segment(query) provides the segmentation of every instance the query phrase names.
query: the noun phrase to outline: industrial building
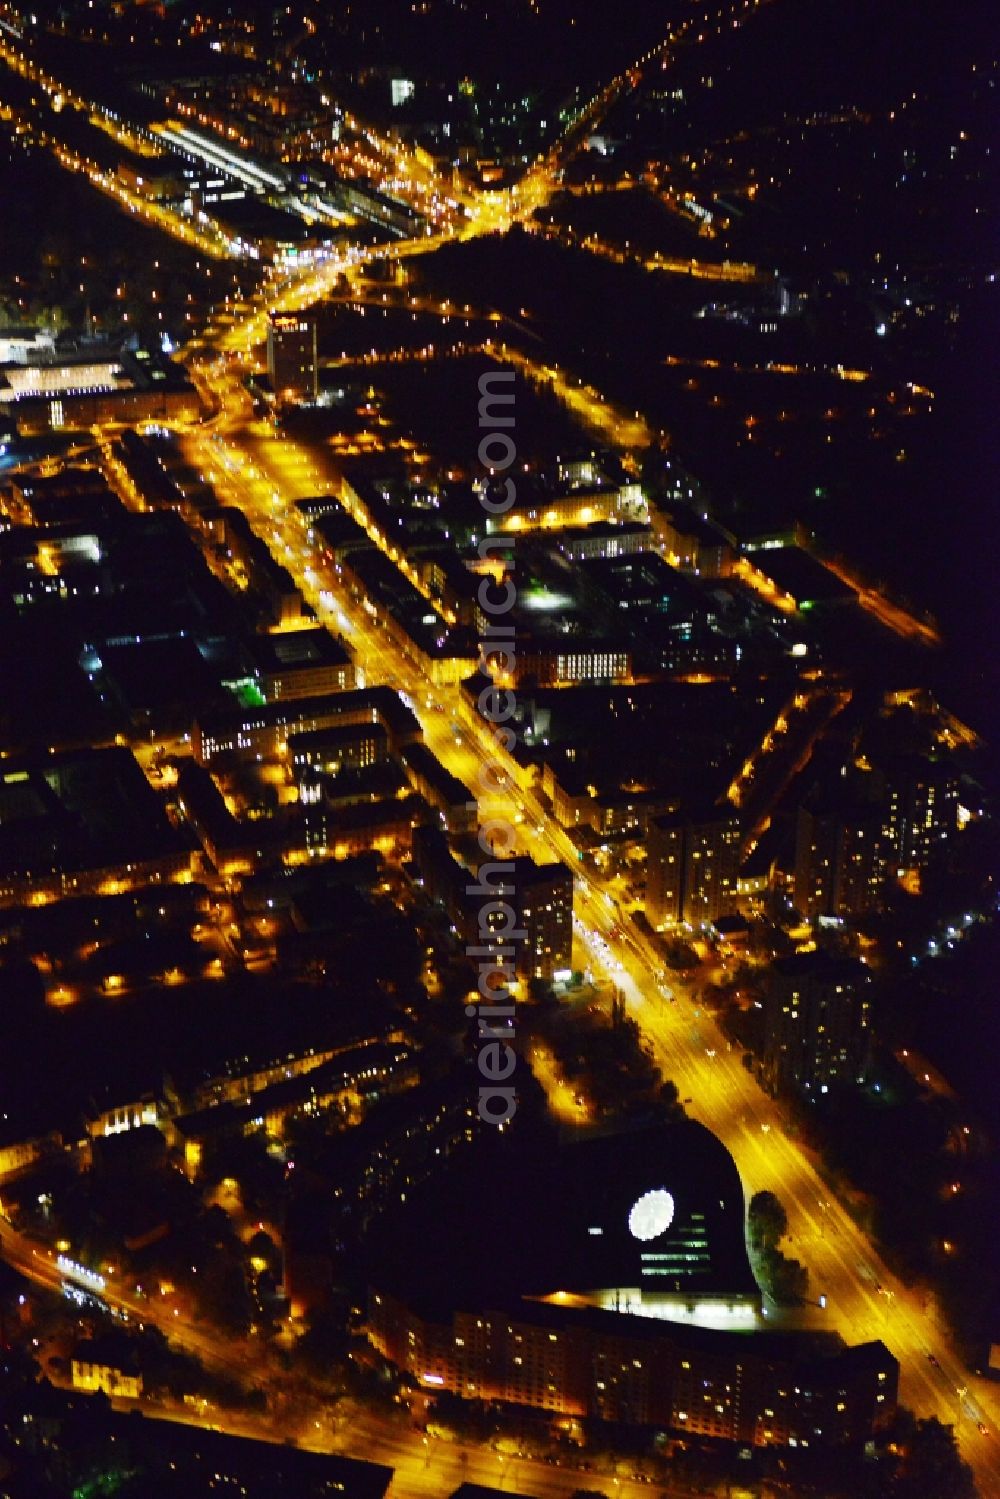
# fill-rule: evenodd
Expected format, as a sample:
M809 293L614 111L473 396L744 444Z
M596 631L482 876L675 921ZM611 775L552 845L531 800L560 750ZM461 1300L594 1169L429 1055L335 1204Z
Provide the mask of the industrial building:
M197 393L181 367L161 353L142 348L132 351L98 347L67 353L42 350L16 362L0 364L0 418L9 418L24 435L113 423L130 424L152 420L174 420L198 415L200 407Z

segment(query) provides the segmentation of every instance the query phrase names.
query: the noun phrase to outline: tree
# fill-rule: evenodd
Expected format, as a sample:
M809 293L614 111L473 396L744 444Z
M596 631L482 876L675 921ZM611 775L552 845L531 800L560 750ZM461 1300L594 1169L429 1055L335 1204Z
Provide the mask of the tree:
M748 1236L758 1278L763 1288L773 1301L782 1305L796 1304L804 1298L808 1283L808 1272L801 1263L782 1254L777 1245L788 1229L787 1215L781 1202L773 1192L763 1191L753 1195L748 1210Z
M655 1100L655 1105L657 1112L661 1112L668 1119L678 1119L684 1117L684 1111L677 1086L672 1080L665 1080L656 1091Z
M307 1315L307 1329L296 1345L295 1357L310 1374L336 1382L341 1382L348 1363L351 1338L344 1321L331 1310L312 1309Z
M263 1230L258 1230L245 1245L248 1258L263 1261L268 1272L275 1277L280 1276L282 1259L281 1250L268 1233Z
M690 944L678 939L673 939L664 943L663 949L665 961L668 967L675 971L691 971L699 966L700 960L696 951Z
M953 1427L934 1417L912 1421L908 1412L900 1412L904 1424L912 1427L905 1441L904 1455L891 1492L895 1499L976 1499L976 1488L971 1468L960 1458Z
M210 1259L199 1279L199 1299L202 1312L223 1330L235 1336L244 1336L249 1330L254 1310L242 1265L235 1261L232 1256L219 1252Z
M803 1301L808 1285L808 1271L799 1261L787 1257L771 1245L763 1251L758 1262L758 1271L771 1300L780 1305L793 1305Z
M548 980L533 975L528 982L528 990L530 998L535 1002L541 1004L551 1004L555 1002L555 995L551 984Z
M762 1191L755 1194L751 1200L748 1211L748 1224L751 1241L754 1247L759 1250L775 1248L782 1237L786 1234L788 1226L787 1214L779 1198L771 1191Z

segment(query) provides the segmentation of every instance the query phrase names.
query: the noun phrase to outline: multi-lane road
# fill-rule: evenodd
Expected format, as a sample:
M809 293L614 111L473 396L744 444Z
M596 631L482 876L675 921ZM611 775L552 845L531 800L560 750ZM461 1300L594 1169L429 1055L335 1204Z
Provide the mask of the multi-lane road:
M809 1151L785 1132L779 1110L757 1085L714 1022L672 978L670 1000L663 981L662 959L643 935L630 931L600 878L589 872L575 881L576 934L590 966L614 979L652 1044L664 1075L675 1082L691 1114L715 1132L735 1157L748 1195L765 1188L778 1192L788 1211L793 1253L809 1267L813 1297L826 1297L826 1309L814 1316L852 1342L881 1337L902 1364L901 1399L921 1414L934 1414L956 1425L964 1456L973 1464L984 1493L1000 1492L1000 1446L996 1437L996 1387L963 1368L934 1305L896 1279L829 1188ZM248 398L226 367L217 364L207 375L219 414L207 428L192 429L186 439L192 457L265 535L317 611L346 637L368 682L384 682L404 692L422 724L428 745L453 774L474 789L484 768L506 765L505 789L491 796L489 814L508 818L525 850L540 860L554 857L577 869L577 850L456 687L436 686L371 617L344 595L313 553L293 502L337 481L335 470L321 454L288 440L260 438L248 422ZM987 1422L992 1434L982 1435L979 1422Z
M242 1385L263 1364L249 1345L239 1347L221 1338L203 1325L195 1324L168 1299L157 1296L144 1296L126 1286L119 1277L108 1277L100 1290L61 1268L58 1257L52 1249L17 1231L7 1219L0 1215L0 1254L5 1262L35 1284L49 1291L59 1292L69 1284L98 1296L106 1305L137 1323L155 1325L177 1345L200 1360L210 1370L234 1379Z
M956 1423L963 1454L972 1465L984 1494L1000 1493L1000 1445L996 1388L962 1368L936 1309L896 1279L828 1187L808 1151L785 1133L778 1110L756 1085L711 1019L673 980L674 999L665 994L659 956L643 936L626 929L599 878L589 873L576 881L576 937L591 966L614 978L653 1046L664 1075L674 1080L691 1113L717 1134L736 1159L748 1195L764 1187L778 1192L788 1211L793 1252L808 1266L814 1295L828 1299L823 1317L850 1341L882 1337L902 1365L901 1396L918 1412ZM480 769L504 761L491 736L455 688L437 687L365 612L350 602L318 564L293 501L336 483L337 476L320 457L286 440L265 439L251 417L249 400L225 354L251 354L263 339L269 312L306 308L333 291L340 276L376 258L419 255L457 238L500 231L548 201L567 153L635 81L635 70L624 71L595 98L581 117L580 128L532 169L513 193L468 198L464 223L417 239L338 256L319 268L273 286L237 322L191 347L192 371L214 404L215 418L184 433L189 454L229 502L241 507L293 575L320 618L330 622L348 639L367 681L387 683L405 692L422 723L428 745L454 774L474 787ZM490 812L510 817L528 853L577 865L575 846L508 761L508 783ZM440 1492L439 1480L407 1441L397 1493ZM29 1246L2 1234L3 1256L44 1283L54 1279ZM612 423L608 436L626 446L646 430L637 414L634 428ZM178 1340L197 1335L209 1360L226 1357L207 1337L173 1323ZM670 38L636 65L666 64ZM535 1475L523 1482L541 1492ZM992 1434L978 1430L985 1419ZM569 1491L546 1485L552 1494Z
M415 1429L401 1409L394 1417L346 1399L332 1406L281 1395L284 1377L276 1374L265 1353L254 1348L252 1339L238 1344L223 1339L156 1297L140 1297L112 1276L98 1294L107 1307L135 1322L157 1326L176 1346L197 1357L206 1368L246 1387L265 1388L279 1397L273 1413L231 1412L208 1402L202 1407L160 1409L145 1402L113 1402L121 1409L139 1408L148 1415L278 1444L291 1437L303 1448L361 1458L393 1467L390 1499L436 1499L467 1481L530 1493L538 1499L569 1499L586 1478L569 1456L557 1467L504 1443L501 1451L481 1444L435 1439ZM57 1292L75 1281L59 1267L55 1253L18 1232L0 1216L0 1253L5 1261L42 1289ZM630 1458L612 1467L605 1464L599 1480L604 1487L610 1481L620 1499L637 1499L651 1492L648 1481L632 1477L644 1465ZM656 1494L672 1493L671 1487L659 1481Z
M983 1493L1000 1492L1000 1449L996 1435L998 1412L995 1387L962 1367L936 1309L894 1277L824 1181L811 1154L784 1132L780 1113L752 1079L706 1012L700 1014L678 984L672 1002L663 993L661 960L642 936L624 929L597 876L578 878L575 899L578 937L593 968L602 969L624 989L629 1005L653 1044L664 1075L674 1080L692 1115L713 1130L734 1155L748 1195L764 1187L778 1192L788 1210L793 1253L808 1266L814 1295L828 1299L824 1318L850 1342L881 1337L902 1364L901 1398L920 1414L935 1414L956 1426L964 1457L973 1465ZM290 571L320 618L332 624L348 639L367 682L385 682L405 692L422 723L428 745L454 774L475 787L480 769L503 759L486 727L478 721L457 688L437 687L370 616L351 602L314 556L293 501L338 483L330 460L289 440L263 436L235 370L203 350L196 375L213 402L215 418L184 433L188 453L229 502L241 507ZM505 815L519 828L525 849L539 859L557 858L576 868L576 848L509 761L507 786L492 814ZM261 339L268 308L262 305L218 337L216 349L251 352ZM304 307L322 297L334 278L328 269L278 291L272 305Z

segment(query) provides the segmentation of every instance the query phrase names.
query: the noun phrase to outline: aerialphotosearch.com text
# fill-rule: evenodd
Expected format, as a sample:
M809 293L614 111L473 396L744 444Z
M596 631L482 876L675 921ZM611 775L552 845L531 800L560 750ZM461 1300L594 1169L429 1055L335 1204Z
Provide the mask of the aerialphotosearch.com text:
M478 1001L467 1006L467 1015L478 1020L479 1118L501 1127L516 1114L515 1007L509 986L516 980L517 946L527 935L519 928L514 886L516 833L508 817L501 815L507 803L504 793L507 777L501 763L501 752L511 752L516 744L514 690L493 685L496 676L512 677L515 658L515 627L510 617L516 600L509 534L483 535L478 555L496 565L480 582L477 597L484 621L479 642L479 671L492 681L481 690L477 707L482 720L491 726L498 758L479 767L476 805L480 811L479 844L483 857L476 882L465 887L469 898L478 898L474 935L465 949L478 968ZM510 471L518 455L511 430L515 425L514 371L503 370L486 372L479 379L478 421L481 432L477 458L484 472L481 503L488 517L506 513L516 501L516 487Z

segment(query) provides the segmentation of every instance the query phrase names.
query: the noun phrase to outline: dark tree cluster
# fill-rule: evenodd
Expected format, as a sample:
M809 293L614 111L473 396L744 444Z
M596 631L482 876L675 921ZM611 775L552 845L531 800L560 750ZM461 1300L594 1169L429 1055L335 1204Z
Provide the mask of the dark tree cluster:
M776 1195L768 1191L761 1191L751 1199L748 1210L748 1240L758 1278L767 1294L779 1305L792 1305L802 1301L808 1288L808 1271L799 1261L785 1255L778 1246L787 1232L788 1222L785 1209Z

